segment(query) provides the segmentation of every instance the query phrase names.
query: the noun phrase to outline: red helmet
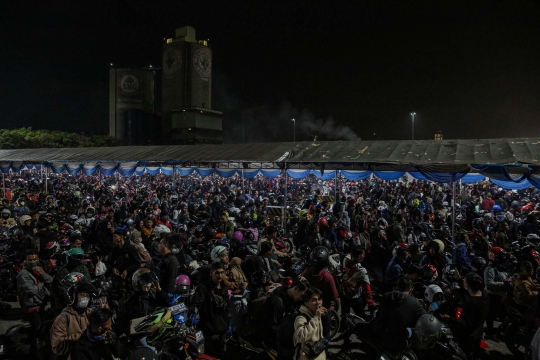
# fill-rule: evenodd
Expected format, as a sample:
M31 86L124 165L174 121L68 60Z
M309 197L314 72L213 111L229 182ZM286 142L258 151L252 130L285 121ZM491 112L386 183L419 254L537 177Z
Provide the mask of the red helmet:
M501 264L505 262L507 260L508 256L507 252L503 249L499 247L492 247L489 251L488 253L488 257L490 261L496 264Z
M318 221L318 224L320 228L325 227L329 227L328 221L325 217L321 217Z
M348 203L350 204L348 205L354 205L356 204L356 200L354 198L350 198L352 199L349 199Z

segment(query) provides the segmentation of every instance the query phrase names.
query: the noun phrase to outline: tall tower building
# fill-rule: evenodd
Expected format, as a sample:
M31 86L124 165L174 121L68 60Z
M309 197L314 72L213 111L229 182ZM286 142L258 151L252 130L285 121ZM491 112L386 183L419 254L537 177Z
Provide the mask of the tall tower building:
M223 143L222 129L222 113L211 109L212 93L212 52L208 45L207 40L196 40L195 29L188 26L176 30L174 38L167 39L163 48L162 75L162 136L165 143L174 144Z
M155 114L155 70L150 68L144 69L116 68L109 69L109 135L115 138L124 140L127 145L146 145L159 135L160 131L159 127L160 123Z

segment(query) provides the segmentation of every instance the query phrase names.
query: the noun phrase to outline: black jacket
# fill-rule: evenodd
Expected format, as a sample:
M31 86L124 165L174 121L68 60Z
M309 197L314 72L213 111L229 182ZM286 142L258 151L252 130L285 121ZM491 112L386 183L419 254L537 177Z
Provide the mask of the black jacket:
M463 307L460 319L453 317L449 317L449 324L456 339L460 345L464 350L472 349L472 347L477 347L481 339L483 332L483 325L487 317L489 306L489 298L486 291L482 289L482 296L478 297L468 297Z
M273 291L271 296L267 300L264 305L265 311L264 317L265 327L267 331L266 341L268 341L269 345L273 345L277 346L277 339L280 321L282 320L285 314L291 313L298 304L294 302L292 298L287 293L287 287L280 287Z
M35 234L35 237L39 238L39 259L44 260L49 260L54 253L56 249L48 250L46 245L50 242L58 241L57 237L52 231L48 230L43 230L45 231L40 231Z
M160 270L160 284L163 290L168 293L173 293L175 285L175 280L178 275L178 260L175 255L171 252L163 256L163 258Z
M128 279L131 279L131 275L140 268L141 262L137 249L133 246L125 242L122 248L115 246L112 251L110 259L110 265L111 269L115 268L121 273L126 269L128 273Z
M398 291L392 291L384 294L375 318L373 321L373 330L379 340L386 346L396 349L400 349L406 347L406 341L409 336L407 328L414 328L419 317L426 313L421 304L413 297Z
M222 282L221 289L217 289L217 288L212 279L209 280L199 285L196 289L195 293L192 298L191 305L199 309L200 319L200 323L204 332L209 335L223 335L228 329L229 324L228 309L228 289Z

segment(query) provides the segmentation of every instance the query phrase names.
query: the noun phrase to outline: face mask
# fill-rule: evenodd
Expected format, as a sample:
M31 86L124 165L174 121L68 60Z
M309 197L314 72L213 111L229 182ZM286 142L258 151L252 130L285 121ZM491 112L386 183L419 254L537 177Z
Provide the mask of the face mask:
M26 261L25 264L26 267L30 269L33 269L39 266L39 261Z
M173 248L171 252L174 254L177 254L181 251L177 248Z
M80 299L79 299L77 303L77 307L78 307L82 309L88 308L87 307L90 301L90 298L88 297L84 297Z

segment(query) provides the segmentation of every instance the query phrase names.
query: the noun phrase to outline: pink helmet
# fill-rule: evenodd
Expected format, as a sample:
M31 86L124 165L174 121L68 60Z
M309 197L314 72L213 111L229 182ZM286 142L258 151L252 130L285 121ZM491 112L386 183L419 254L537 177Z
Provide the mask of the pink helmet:
M241 241L243 240L243 236L242 232L238 231L235 231L233 234L232 238L236 240Z
M175 294L180 295L188 295L190 292L190 283L191 285L190 278L186 275L180 275L176 278L175 283Z

